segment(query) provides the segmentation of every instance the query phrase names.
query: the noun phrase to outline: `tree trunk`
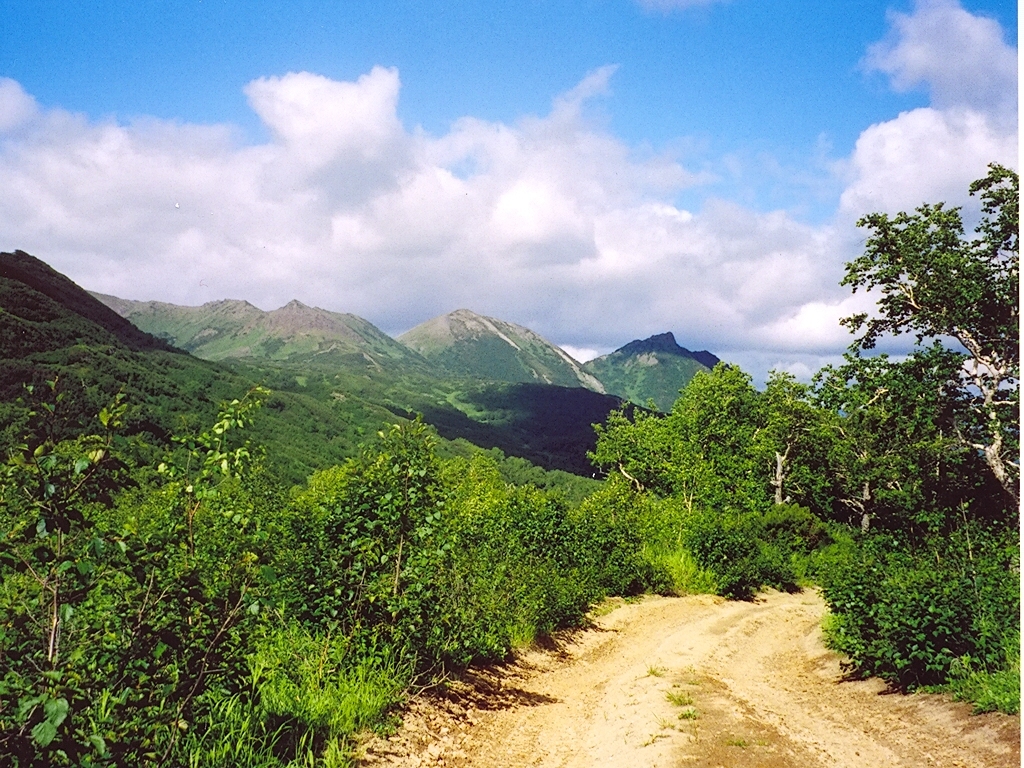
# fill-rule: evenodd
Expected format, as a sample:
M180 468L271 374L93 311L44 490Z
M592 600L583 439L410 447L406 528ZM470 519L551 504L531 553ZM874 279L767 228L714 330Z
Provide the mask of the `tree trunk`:
M861 499L862 505L862 512L860 528L863 533L865 533L869 530L871 515L867 508L871 498L870 493L870 485L866 480L863 486Z
M775 452L776 464L773 478L770 482L774 489L774 500L776 505L780 505L789 500L783 497L783 488L785 476L785 465L792 445L787 445L786 449L784 453Z

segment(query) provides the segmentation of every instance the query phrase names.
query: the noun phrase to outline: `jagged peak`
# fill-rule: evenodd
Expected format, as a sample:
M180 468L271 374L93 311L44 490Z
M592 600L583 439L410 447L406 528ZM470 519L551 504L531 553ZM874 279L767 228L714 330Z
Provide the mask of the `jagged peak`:
M683 356L690 356L690 352L677 343L672 332L653 335L643 340L633 340L614 352L618 354L629 355L639 355L654 352L663 352Z
M718 357L707 350L693 351L679 345L672 332L659 333L642 340L634 340L609 355L622 356L638 356L656 353L663 353L692 359L708 368L713 368L720 361Z

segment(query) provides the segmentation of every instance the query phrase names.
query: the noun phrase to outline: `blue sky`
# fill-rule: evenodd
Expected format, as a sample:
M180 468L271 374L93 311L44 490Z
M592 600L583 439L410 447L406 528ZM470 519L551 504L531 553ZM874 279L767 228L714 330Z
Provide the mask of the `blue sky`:
M392 333L461 305L526 324L585 357L648 333L672 329L684 343L718 350L757 370L776 364L801 372L842 350L840 333L820 331L846 298L833 284L857 243L853 207L905 206L958 194L984 169L983 156L1016 166L1016 3L989 1L856 2L612 0L500 2L174 2L46 3L0 1L0 180L0 248L30 250L90 287L126 296L192 303L231 295L268 307L293 298L363 315ZM162 206L164 193L176 198L175 219ZM472 210L452 207L461 195L476 201ZM917 146L924 136L934 144L934 158ZM185 222L182 206L205 212Z

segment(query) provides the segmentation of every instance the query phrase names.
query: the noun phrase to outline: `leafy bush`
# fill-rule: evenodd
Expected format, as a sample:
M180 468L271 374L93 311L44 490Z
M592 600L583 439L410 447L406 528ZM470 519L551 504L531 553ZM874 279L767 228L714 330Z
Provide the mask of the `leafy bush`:
M1013 667L1009 639L1019 637L1019 575L1015 548L1003 538L965 527L950 536L927 541L927 546L913 550L891 536L871 535L821 573L823 589L833 615L826 634L830 646L850 656L853 666L863 674L876 675L903 689L946 683L956 670L963 680L973 672L993 673Z
M761 536L787 554L808 555L815 550L827 545L831 542L831 535L826 525L807 508L796 504L774 504L761 518Z
M590 575L590 579L604 594L633 595L648 591L666 591L671 585L671 578L665 568L652 559L647 547L653 527L657 526L658 502L646 494L638 494L621 478L616 477L609 480L601 490L587 498L574 513L573 517L582 532L578 550Z
M796 588L797 578L807 573L811 555L832 541L827 527L806 508L791 503L772 506L764 515L755 512L739 513L702 511L693 514L684 523L682 540L698 565L713 573L719 594L738 599L750 599L763 585L785 590Z
M141 765L165 762L197 711L197 702L212 681L229 679L241 661L246 638L240 627L258 617L262 588L258 556L265 532L238 476L248 462L247 448L227 446L228 433L243 422L251 402L230 403L214 428L197 436L184 450L191 460L161 488L128 488L136 483L122 460L130 447L118 434L125 407L117 400L99 413L102 433L54 443L44 439L33 449L13 454L0 475L0 518L5 544L0 563L0 655L5 661L0 688L0 751L19 765Z
M786 555L778 545L764 539L764 519L755 513L737 514L702 511L690 516L683 531L683 542L698 564L714 574L720 594L734 599L750 599L763 585L791 590L795 585L795 575Z

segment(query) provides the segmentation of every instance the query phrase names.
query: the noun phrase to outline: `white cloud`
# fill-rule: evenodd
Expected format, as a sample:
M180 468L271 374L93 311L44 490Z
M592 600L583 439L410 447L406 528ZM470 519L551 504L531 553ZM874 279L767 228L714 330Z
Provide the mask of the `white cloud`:
M1002 128L982 113L959 109L939 110L931 108L922 108L899 115L896 119L871 126L860 135L846 167L849 183L841 198L841 210L852 218L874 211L893 212L912 209L924 202L951 201L955 203L963 202L969 182L985 176L989 162L997 162L1017 168L1017 131Z
M919 0L911 14L889 13L890 29L885 39L869 47L864 65L890 75L894 89L905 90L924 84L929 88L932 104L867 128L858 139L852 156L840 166L847 182L840 206L843 217L854 218L869 212L909 210L925 202L947 201L953 204L963 204L969 183L985 175L988 163L997 162L1014 168L1018 167L1017 104L1017 50L1008 44L997 21L969 13L953 0Z
M848 329L840 325L840 320L860 312L869 311L874 304L874 298L862 292L831 301L811 301L800 306L789 316L780 318L758 330L756 336L762 343L762 349L802 351L811 350L825 352L846 347L851 341Z
M996 20L970 13L953 0L918 0L912 14L889 12L890 30L886 38L870 47L864 60L865 67L889 74L895 90L904 91L924 85L930 90L932 106L939 108L967 108L1015 120L1017 105L1017 50L1007 43L1001 27Z
M354 312L395 333L462 305L530 327L582 359L634 339L671 329L683 345L766 371L769 365L800 372L842 351L850 339L837 320L853 311L849 291L838 286L844 262L856 255L863 237L851 220L869 211L906 209L931 200L962 201L968 184L993 160L1016 166L1016 129L976 106L948 105L915 110L866 129L838 171L847 184L835 220L822 226L802 223L785 211L758 212L729 201L709 199L693 211L677 207L676 194L706 181L668 154L638 153L587 119L586 101L607 92L613 68L597 69L572 90L553 99L551 113L504 124L465 116L440 137L403 126L397 115L399 72L379 67L350 83L302 72L256 80L245 91L273 139L247 146L231 126L202 126L148 119L124 125L40 107L12 80L0 84L0 218L4 249L22 248L41 257L88 288L129 298L195 303L226 297L245 298L269 310L293 298L334 310ZM895 29L890 48L897 51L914 18Z
M0 77L0 133L9 131L23 124L36 115L38 110L35 100L24 91L19 83L9 78Z
M587 362L607 353L593 348L579 347L563 344L558 346L571 356L575 360L582 363Z
M261 78L247 84L245 92L254 111L292 155L292 159L318 166L340 157L355 157L365 160L379 160L402 134L402 128L395 114L399 90L398 70L375 67L370 73L363 75L354 83L334 81L308 72L290 73L282 77Z
M709 202L700 214L678 209L669 202L676 192L700 180L670 156L636 155L624 144L586 120L584 101L606 91L613 68L598 69L567 94L554 98L551 113L509 125L464 118L439 138L404 128L397 119L398 72L378 68L354 82L340 83L303 72L253 81L245 91L274 138L266 144L244 147L230 128L148 120L132 124L96 123L57 110L47 111L32 134L0 143L0 219L8 222L5 247L21 247L43 257L90 288L131 298L193 303L232 295L271 309L293 299L360 314L395 332L462 305L523 324L591 353L648 334L673 329L686 346L714 349L741 343L760 327L789 316L836 282L835 260L827 255L829 233L797 223L782 212L759 214L725 202Z

